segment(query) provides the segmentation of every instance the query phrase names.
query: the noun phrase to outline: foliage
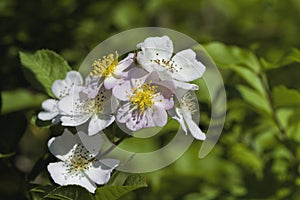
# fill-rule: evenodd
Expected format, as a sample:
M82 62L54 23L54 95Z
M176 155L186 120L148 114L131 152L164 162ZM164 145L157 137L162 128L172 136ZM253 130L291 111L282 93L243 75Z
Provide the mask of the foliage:
M69 0L63 1L39 1L29 0L24 4L14 0L4 0L0 2L1 34L1 70L0 163L0 199L42 199L46 197L50 199L141 199L181 199L185 200L214 199L298 199L300 182L299 174L300 154L300 88L299 75L300 47L298 14L300 9L300 4L298 0L280 1L246 1L194 0L183 3L179 1L122 1L118 2ZM115 33L138 26L162 26L172 28L187 34L201 42L206 42L203 47L215 62L222 74L226 89L228 105L225 127L218 143L206 158L199 160L197 157L201 142L195 142L179 160L164 169L141 176L115 173L108 185L98 188L95 197L79 186L67 186L59 187L51 182L45 169L46 163L52 159L45 148L47 139L52 135L59 135L62 127L56 126L37 127L32 122L40 108L40 103L52 94L50 88L53 80L62 78L67 71L78 66L86 55L98 42ZM201 127L207 127L209 122L209 107L200 100L201 114ZM145 148L153 149L171 137L167 134L159 137ZM18 51L29 52L44 48L55 50L58 54L48 50L41 50L34 53L20 53L20 61Z

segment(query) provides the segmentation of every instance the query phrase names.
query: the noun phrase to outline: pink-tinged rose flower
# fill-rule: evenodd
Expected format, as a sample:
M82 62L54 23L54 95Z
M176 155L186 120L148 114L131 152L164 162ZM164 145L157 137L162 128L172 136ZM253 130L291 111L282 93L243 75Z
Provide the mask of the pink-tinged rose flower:
M132 78L119 85L116 85L113 89L113 96L117 98L121 102L121 106L117 109L116 114L117 121L121 123L125 123L128 128L133 131L139 130L143 128L158 126L162 127L166 124L167 120L167 114L166 110L171 109L174 105L172 94L172 91L175 87L172 81L168 80L161 81L156 71L146 75L139 78ZM132 71L128 74L138 74ZM133 69L138 71L140 69Z

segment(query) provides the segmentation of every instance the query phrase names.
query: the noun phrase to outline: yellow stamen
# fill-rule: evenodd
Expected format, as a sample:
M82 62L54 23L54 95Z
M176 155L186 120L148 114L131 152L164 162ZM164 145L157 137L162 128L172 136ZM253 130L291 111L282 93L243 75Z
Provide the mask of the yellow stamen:
M150 83L148 84L143 84L133 90L133 92L130 98L130 102L135 105L135 109L140 109L142 113L144 113L146 109L150 107L154 104L154 100L153 100L157 95L157 86L151 86Z
M107 77L111 75L115 70L115 69L118 64L118 54L116 50L115 55L115 56L112 54L107 55L109 56L103 56L103 58L101 59L95 60L93 64L92 63L93 69L90 73L91 76Z
M95 158L88 154L90 153L80 144L78 144L73 150L72 148L72 153L69 157L68 161L64 164L67 168L67 173L65 174L65 178L66 178L70 176L79 176L77 177L82 178L85 176L81 173L90 168L91 164L95 159Z

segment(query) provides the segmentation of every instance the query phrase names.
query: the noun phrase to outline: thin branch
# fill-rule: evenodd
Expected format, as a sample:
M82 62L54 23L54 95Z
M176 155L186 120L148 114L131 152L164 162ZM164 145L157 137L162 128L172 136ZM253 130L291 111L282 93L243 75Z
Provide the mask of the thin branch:
M281 123L277 115L276 116L276 111L275 107L271 93L269 85L267 79L265 79L264 74L260 73L259 72L258 76L263 87L267 95L267 99L270 107L271 108L272 116L273 119L283 138L284 139L286 139L287 134L285 129Z

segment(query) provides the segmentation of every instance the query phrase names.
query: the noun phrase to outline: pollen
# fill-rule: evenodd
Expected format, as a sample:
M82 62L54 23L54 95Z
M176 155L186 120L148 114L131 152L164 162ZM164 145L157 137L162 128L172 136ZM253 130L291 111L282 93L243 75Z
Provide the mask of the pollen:
M105 77L109 77L110 76L114 73L115 69L118 64L118 54L116 50L115 54L110 54L106 56L102 56L104 57L101 59L95 60L93 64L92 65L93 68L91 72L90 73L91 76Z
M130 98L130 102L136 107L133 108L138 109L140 109L143 114L149 107L150 107L155 103L154 98L158 95L157 90L158 87L156 86L151 85L151 83L147 83L149 84L145 84L139 85L134 89Z
M177 73L181 71L182 69L182 67L180 67L172 60L167 60L163 58L162 59L156 58L158 59L151 60L149 61L155 63L161 66L162 66L171 73L174 74L172 73ZM160 54L156 53L156 57L157 56Z
M197 112L196 101L195 103L196 99L191 95L193 94L187 93L181 98L180 105L180 107L184 107L185 108L192 114L195 114L193 113Z
M91 113L99 113L103 111L104 109L104 103L107 99L107 96L105 94L103 90L100 90L96 97L87 101L84 106L84 110L85 110Z
M65 174L66 177L71 176L77 176L80 178L84 177L83 173L84 171L89 169L91 165L91 163L96 159L90 155L83 145L79 144L72 149L71 154L68 159L68 160L65 164L65 165L67 169L67 174Z

